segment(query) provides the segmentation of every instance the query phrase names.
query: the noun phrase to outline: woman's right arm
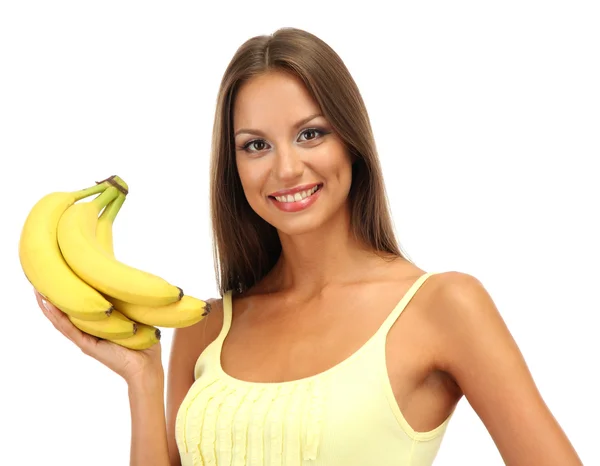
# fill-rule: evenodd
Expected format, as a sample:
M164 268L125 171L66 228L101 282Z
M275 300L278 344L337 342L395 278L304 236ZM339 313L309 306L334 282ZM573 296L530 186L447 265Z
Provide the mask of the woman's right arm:
M211 299L207 301L211 304L211 312L200 322L190 327L175 329L173 336L168 366L167 381L166 429L170 466L181 466L180 458L175 435L175 424L177 413L182 402L194 381L194 367L200 354L211 342L217 338L222 326L222 300Z
M132 466L142 465L147 466L181 466L179 454L175 438L175 422L177 411L194 380L194 365L199 355L219 334L222 323L222 305L220 300L207 300L211 305L211 312L203 320L192 326L175 330L171 350L167 381L167 405L165 410L165 386L160 343L141 351L128 349L111 342L95 338L81 331L71 323L65 314L51 304L44 301L41 295L36 292L36 297L39 306L55 328L75 344L85 354L97 360L118 374L127 382L131 415L131 439L130 462Z

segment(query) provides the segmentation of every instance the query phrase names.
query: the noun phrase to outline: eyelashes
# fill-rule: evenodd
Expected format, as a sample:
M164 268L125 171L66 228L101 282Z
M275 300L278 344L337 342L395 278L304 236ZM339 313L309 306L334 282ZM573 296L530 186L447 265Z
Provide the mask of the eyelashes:
M314 137L305 140L305 142L313 141L321 138L326 135L332 132L321 128L314 127L312 128L308 128L302 131L299 135L303 135L307 133L317 133ZM256 150L251 150L250 147L254 144L260 144L269 145L262 139L254 139L249 141L243 145L238 147L238 150L240 150L253 154L260 152L265 149L264 148Z

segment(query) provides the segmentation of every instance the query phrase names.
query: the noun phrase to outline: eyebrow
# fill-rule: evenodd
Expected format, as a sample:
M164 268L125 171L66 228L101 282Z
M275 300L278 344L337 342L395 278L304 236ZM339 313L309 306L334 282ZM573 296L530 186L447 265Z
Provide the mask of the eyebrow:
M263 137L266 137L265 133L260 130L256 129L249 129L243 128L234 133L234 138L243 133L250 134L254 134L259 135ZM296 129L302 125L318 117L322 117L324 115L317 113L309 116L300 120L293 125L294 129Z

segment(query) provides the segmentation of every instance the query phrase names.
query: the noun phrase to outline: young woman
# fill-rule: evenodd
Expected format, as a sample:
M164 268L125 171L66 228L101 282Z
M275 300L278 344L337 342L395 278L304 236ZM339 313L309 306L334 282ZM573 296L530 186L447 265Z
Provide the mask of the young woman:
M54 325L84 351L123 377L128 382L132 421L131 465L204 465L431 466L457 403L464 395L489 431L506 464L514 466L567 466L583 464L541 397L520 352L487 291L475 277L457 271L424 272L401 253L392 228L381 171L367 112L357 87L339 56L320 39L300 29L284 28L271 35L252 38L239 48L224 74L217 103L211 167L211 195L217 275L221 299L211 299L212 313L196 326L175 330L167 376L167 403L164 407L165 378L158 345L138 353L82 334L53 306L44 311Z

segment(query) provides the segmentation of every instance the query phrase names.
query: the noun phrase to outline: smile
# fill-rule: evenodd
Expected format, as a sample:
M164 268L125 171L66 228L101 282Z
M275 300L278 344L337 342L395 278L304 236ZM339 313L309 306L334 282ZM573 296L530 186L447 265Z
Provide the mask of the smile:
M294 212L305 209L314 203L319 196L323 184L319 184L310 189L297 192L297 193L278 196L268 196L271 202L282 211L290 212Z
M320 185L316 185L315 187L309 190L298 192L293 195L274 196L277 201L282 202L296 202L306 198L310 196L316 192L320 187Z

